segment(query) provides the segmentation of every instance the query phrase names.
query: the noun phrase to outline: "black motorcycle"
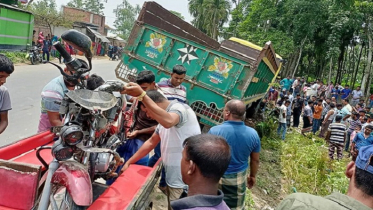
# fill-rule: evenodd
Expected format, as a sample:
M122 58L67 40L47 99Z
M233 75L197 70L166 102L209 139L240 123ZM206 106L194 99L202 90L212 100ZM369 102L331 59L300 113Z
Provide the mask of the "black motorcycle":
M39 47L35 45L34 46L33 45L29 51L29 59L32 65L36 65L36 64L44 62L43 61L42 55L42 51L41 47Z

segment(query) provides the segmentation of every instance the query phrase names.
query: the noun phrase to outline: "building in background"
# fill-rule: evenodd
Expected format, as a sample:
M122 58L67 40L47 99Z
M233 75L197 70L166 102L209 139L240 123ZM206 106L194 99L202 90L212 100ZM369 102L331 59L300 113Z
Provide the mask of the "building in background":
M21 50L25 50L28 44L32 44L33 37L34 19L34 15L29 12L10 5L8 4L4 4L6 2L12 2L10 1L0 0L0 1L4 3L0 3L0 50L8 50L12 51Z

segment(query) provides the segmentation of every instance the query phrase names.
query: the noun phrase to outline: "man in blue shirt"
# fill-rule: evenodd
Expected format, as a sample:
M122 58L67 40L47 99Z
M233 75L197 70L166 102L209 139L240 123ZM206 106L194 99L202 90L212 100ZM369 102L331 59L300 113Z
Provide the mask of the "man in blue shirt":
M283 89L284 87L287 91L291 89L290 88L292 84L293 81L289 78L291 77L289 75L288 77L283 79L283 80L280 81L280 86L281 84Z
M211 134L223 137L226 139L231 148L231 160L227 170L220 181L220 187L224 194L224 200L231 209L244 209L244 206L246 187L251 189L255 183L257 173L259 164L260 139L257 133L253 128L246 126L242 120L244 116L246 109L245 105L240 100L230 100L225 106L223 111L224 123L220 125L212 127L209 132ZM250 172L247 177L248 159L250 156ZM246 177L247 181L248 186L246 186Z
M373 144L373 137L371 134L373 130L373 126L371 125L367 125L362 132L360 132L357 134L356 135L352 142L350 151L352 156L352 159L355 160L358 154L360 149L365 146L372 146Z
M43 60L45 60L45 53L47 56L47 60L45 61L49 61L50 59L49 48L51 44L49 40L49 36L48 35L44 41L43 39L43 49L42 47L43 55Z
M349 90L349 85L346 85L344 89L340 92L341 96L341 99L347 99L350 95L352 91L351 90L350 88Z

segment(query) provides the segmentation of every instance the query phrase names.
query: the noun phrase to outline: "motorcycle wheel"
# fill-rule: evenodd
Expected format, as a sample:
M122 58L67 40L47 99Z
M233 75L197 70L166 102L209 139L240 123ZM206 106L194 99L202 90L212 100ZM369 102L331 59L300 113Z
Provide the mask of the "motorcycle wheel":
M73 200L70 194L66 191L65 194L64 199L61 203L61 205L59 209L62 210L84 210L87 208L83 206L78 206Z
M37 64L36 63L34 55L33 57L30 57L31 64L33 65Z

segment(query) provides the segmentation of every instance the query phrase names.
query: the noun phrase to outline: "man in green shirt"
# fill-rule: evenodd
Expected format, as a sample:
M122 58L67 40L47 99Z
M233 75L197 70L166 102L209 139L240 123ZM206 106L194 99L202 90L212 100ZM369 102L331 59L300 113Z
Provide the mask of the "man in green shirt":
M321 197L303 193L295 193L286 197L275 210L293 210L297 209L310 210L322 210L326 209L341 210L368 210L373 208L373 145L370 146L362 147L355 162L351 161L348 165L345 174L350 180L347 195L344 195L336 192L325 197Z

